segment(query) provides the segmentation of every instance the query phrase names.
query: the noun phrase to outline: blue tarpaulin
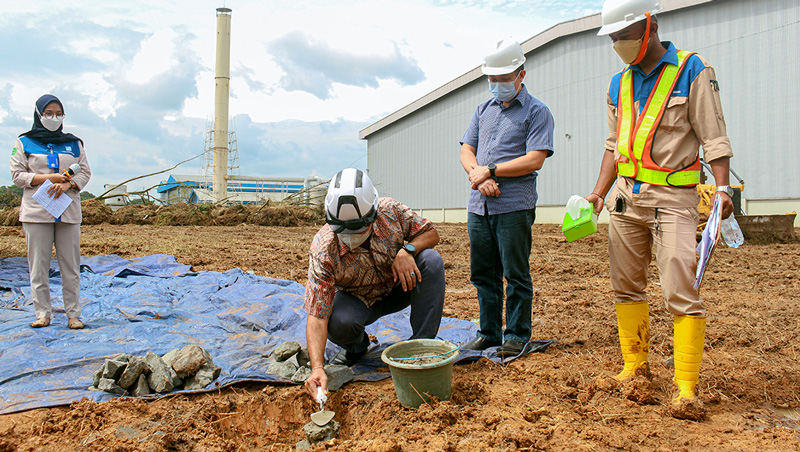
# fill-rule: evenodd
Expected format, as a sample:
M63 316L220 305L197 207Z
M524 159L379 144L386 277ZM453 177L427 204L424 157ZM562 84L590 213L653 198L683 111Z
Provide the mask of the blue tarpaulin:
M253 275L236 268L225 272L193 272L190 266L179 263L171 255L152 255L130 260L114 255L81 258L81 295L83 330L68 330L61 297L61 280L55 260L51 263L50 284L55 317L49 327L34 329L28 325L36 319L29 293L27 258L0 259L0 414L67 404L85 397L99 402L119 396L110 393L89 391L93 372L101 366L106 358L118 353L143 356L148 350L160 355L189 344L196 344L206 349L223 371L209 390L243 381L293 383L284 378L266 373L267 367L274 361L270 355L274 347L286 341L305 343L306 314L303 308L304 287L296 282ZM366 329L379 340L353 369L357 381L381 380L390 376L380 357L383 348L411 336L407 309L381 319ZM474 338L478 326L470 321L443 318L438 337L459 344ZM483 356L498 361L493 348L484 352L461 351L458 361ZM525 353L546 349L550 341L528 342ZM339 349L329 342L325 355L329 358Z

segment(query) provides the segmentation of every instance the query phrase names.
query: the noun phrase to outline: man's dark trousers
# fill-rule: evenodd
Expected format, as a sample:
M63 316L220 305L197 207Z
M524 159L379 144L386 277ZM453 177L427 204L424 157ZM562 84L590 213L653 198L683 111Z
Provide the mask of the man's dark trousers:
M419 252L415 259L423 279L412 291L404 292L399 283L387 296L368 307L363 301L345 291L338 291L334 297L332 310L328 325L328 339L348 351L356 353L363 353L369 347L369 340L365 331L365 326L372 324L380 318L411 306L410 322L412 330L410 339L435 338L439 328L443 311L445 288L444 263L438 252L432 249L427 249Z
M491 215L468 214L468 227L470 242L470 267L471 281L477 290L480 312L480 328L477 335L491 341L499 342L509 340L528 342L531 337L531 319L533 291L529 260L532 242L531 229L535 219L535 209ZM506 329L502 330L503 297L503 277L507 280L506 297Z

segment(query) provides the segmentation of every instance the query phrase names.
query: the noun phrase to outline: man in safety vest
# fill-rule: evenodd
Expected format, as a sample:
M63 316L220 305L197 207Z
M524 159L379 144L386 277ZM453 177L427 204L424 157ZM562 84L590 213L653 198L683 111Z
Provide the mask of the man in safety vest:
M601 13L602 25L598 35L611 37L615 51L628 66L612 78L607 96L609 132L597 184L587 198L599 214L610 188L617 182L609 198L609 256L624 368L614 379L623 382L637 375L649 376L649 309L646 295L647 273L653 244L667 308L674 316L674 359L676 392L670 408L673 417L697 419L704 417L704 408L695 393L703 351L706 320L704 306L694 285L696 269L696 233L699 198L695 187L700 179L699 146L703 148L704 158L712 168L724 219L733 212L729 179L729 160L732 154L719 97L719 87L713 68L696 53L678 50L671 42L661 42L658 37L658 23L654 14L662 10L657 0L606 0Z

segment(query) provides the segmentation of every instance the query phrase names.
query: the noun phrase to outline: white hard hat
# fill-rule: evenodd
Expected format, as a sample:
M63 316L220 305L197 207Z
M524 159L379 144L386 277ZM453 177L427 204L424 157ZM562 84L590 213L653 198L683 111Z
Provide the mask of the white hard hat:
M353 168L347 168L338 172L330 182L325 201L326 222L335 233L358 233L364 231L377 218L378 194L366 172Z
M639 21L646 19L646 13L655 14L663 10L657 0L605 0L601 13L602 26L598 33L598 36L604 36L621 30Z
M492 53L484 57L484 64L480 67L484 75L501 75L508 74L513 72L525 63L526 59L518 42L512 39L505 39L498 42L496 50Z

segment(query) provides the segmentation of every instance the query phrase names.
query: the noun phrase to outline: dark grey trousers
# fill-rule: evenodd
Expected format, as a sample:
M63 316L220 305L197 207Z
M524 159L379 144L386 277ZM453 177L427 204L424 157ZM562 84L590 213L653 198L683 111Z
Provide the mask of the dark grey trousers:
M404 292L399 284L385 297L369 307L358 298L344 291L338 291L334 297L332 312L328 324L328 340L348 351L358 353L364 352L369 347L369 340L365 331L365 326L372 324L380 318L411 306L410 321L412 332L410 339L427 338L435 338L440 325L443 309L445 289L445 278L443 261L439 253L431 248L420 252L415 259L423 279L412 291Z

